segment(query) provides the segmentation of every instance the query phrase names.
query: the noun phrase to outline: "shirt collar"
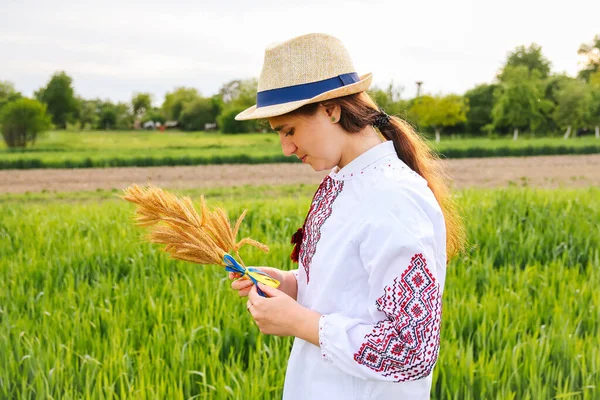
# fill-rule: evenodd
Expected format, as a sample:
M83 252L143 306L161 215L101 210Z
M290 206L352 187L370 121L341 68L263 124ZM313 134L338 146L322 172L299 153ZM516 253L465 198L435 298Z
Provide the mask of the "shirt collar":
M332 179L342 180L347 179L356 175L369 166L385 157L392 155L397 155L392 141L387 141L377 145L361 154L341 169L337 166L332 169L329 175Z

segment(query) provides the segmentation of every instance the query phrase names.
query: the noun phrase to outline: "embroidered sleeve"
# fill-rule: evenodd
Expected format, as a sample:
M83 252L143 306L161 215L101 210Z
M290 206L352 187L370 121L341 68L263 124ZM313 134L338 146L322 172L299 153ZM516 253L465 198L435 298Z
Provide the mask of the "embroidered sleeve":
M398 381L414 380L422 378L430 374L437 359L440 338L439 331L441 312L441 301L435 278L427 267L427 262L422 254L414 254L408 268L388 286L386 286L381 297L377 301L377 309L386 315L375 325L370 333L366 334L360 348L353 356L355 361L386 377L392 377Z
M431 374L439 353L441 308L441 291L436 274L434 230L433 225L424 214L420 214L417 207L408 217L391 212L386 217L366 222L361 230L358 248L362 262L369 275L368 284L368 303L371 324L339 314L329 314L322 318L319 328L321 350L323 360L335 364L348 373L362 378L400 382L422 379Z

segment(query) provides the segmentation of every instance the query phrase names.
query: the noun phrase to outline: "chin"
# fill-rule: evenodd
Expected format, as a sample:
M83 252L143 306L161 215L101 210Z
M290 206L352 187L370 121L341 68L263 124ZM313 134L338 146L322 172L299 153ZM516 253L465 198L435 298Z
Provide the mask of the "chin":
M310 165L313 170L317 172L324 171L329 171L334 167L322 164L313 164L311 163Z

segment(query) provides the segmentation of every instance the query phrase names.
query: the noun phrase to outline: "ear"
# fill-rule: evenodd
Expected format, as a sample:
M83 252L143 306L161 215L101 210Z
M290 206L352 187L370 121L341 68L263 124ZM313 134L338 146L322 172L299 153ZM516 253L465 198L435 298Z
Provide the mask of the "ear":
M334 123L336 123L340 120L341 112L341 107L337 104L328 103L324 103L323 106L324 111L326 114L328 119Z

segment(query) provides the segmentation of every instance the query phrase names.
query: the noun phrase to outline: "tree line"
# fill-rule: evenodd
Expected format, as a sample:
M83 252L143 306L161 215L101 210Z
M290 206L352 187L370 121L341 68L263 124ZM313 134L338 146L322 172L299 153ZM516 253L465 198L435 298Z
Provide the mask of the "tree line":
M455 94L445 95L423 94L410 99L402 98L403 88L390 83L386 88L373 87L369 92L379 106L389 114L399 116L414 124L421 132L434 134L437 141L443 133L464 133L474 136L512 134L515 140L523 130L535 134L564 134L565 138L588 130L600 137L600 34L590 42L582 44L577 52L585 61L576 78L551 72L551 63L543 54L540 45L520 46L508 54L506 62L492 83L481 84L460 95ZM134 93L130 102L115 102L98 99L84 99L75 93L72 78L63 71L54 74L45 86L35 92L33 98L24 97L9 81L0 81L0 123L4 139L8 147L25 147L28 143L34 144L37 133L49 129L68 129L128 130L142 127L151 120L151 126L176 127L184 131L204 130L208 124L215 124L222 133L256 132L267 128L263 121L235 121L234 116L255 103L257 79L233 80L223 85L217 94L206 98L194 88L178 87L166 94L160 107L153 106L154 98L151 93Z

